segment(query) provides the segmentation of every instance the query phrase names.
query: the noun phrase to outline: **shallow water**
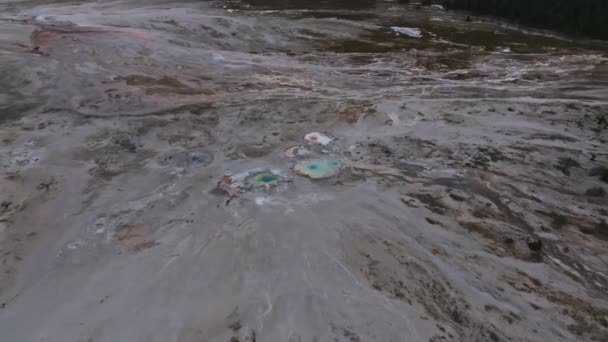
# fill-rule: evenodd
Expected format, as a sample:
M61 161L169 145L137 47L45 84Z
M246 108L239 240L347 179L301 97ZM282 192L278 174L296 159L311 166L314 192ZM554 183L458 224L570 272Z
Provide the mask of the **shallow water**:
M603 42L574 40L551 33L516 28L484 18L464 21L468 14L383 1L254 1L114 2L11 1L0 4L0 267L0 330L7 341L502 341L599 341L608 339L608 211L607 180L608 46ZM333 160L327 177L312 179L293 172L311 160ZM307 140L311 132L324 139Z

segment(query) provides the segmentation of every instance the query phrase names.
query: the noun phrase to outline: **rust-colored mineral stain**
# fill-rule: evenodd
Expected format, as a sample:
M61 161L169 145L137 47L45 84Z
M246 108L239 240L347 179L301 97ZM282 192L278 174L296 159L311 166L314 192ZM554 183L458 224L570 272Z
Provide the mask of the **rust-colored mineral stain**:
M151 248L159 244L158 243L158 242L151 240L152 241L147 241L142 243L136 244L138 245L133 246L132 250L135 252L139 252L149 248Z
M217 187L220 189L224 189L224 188L233 184L233 182L230 176L226 175L224 175L217 184Z
M149 239L149 238L152 233L152 227L145 224L128 224L120 226L116 230L116 238L124 247L133 252L138 252L159 245L156 241Z
M306 134L304 138L309 144L315 144L328 145L333 139L325 135L318 132L312 132L307 134Z
M234 182L230 176L226 175L224 175L217 184L217 188L225 192L228 198L226 202L227 206L234 198L238 197L238 196L236 192L233 188L233 186Z
M283 154L285 157L292 158L303 155L310 154L311 152L306 147L298 145L294 145L296 146L291 146L283 150Z
M51 39L55 38L59 38L67 36L78 35L105 34L139 39L144 40L153 40L152 36L142 32L126 30L120 30L102 27L72 26L57 26L45 25L31 34L30 39L34 46L44 46L49 44Z
M286 148L283 153L284 155L285 156L291 158L296 156L299 146L293 146Z
M142 75L129 75L124 78L127 85L143 88L146 95L176 94L181 95L212 95L216 93L209 89L195 88L188 85L176 78L168 76L163 76L157 79L156 78Z

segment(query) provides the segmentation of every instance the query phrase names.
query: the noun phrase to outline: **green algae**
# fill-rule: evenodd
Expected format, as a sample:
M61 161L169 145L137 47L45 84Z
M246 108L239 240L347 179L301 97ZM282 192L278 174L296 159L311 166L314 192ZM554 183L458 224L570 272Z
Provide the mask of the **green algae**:
M255 173L246 177L243 182L243 188L248 189L265 188L278 186L285 180L280 176L267 171Z
M295 173L299 175L306 176L313 179L319 179L328 178L334 176L338 174L342 166L342 162L336 159L310 159L302 161L296 164L293 169Z

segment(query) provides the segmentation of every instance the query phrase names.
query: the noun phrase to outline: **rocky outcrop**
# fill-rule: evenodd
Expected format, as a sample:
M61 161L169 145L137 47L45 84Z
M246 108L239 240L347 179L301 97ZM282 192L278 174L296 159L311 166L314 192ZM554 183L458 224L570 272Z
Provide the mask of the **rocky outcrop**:
M469 10L503 17L518 23L531 26L558 30L572 33L576 33L599 39L608 39L608 1L604 0L445 0L446 5L451 8Z

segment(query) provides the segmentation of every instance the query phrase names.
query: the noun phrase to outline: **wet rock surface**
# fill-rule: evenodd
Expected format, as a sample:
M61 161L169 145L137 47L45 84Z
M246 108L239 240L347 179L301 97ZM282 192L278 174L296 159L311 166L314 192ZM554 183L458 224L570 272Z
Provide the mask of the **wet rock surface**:
M467 14L394 2L235 1L201 2L95 2L13 1L0 4L0 329L3 341L528 341L604 341L608 339L608 215L607 177L608 48L601 43L545 36L466 19ZM319 166L331 171L312 179ZM316 166L299 175L298 165Z
M582 34L600 39L608 39L608 26L604 20L608 14L608 3L601 0L574 1L570 0L513 0L509 1L491 0L435 0L447 5L451 8L471 10L486 14L490 14L508 19L519 24L565 31L571 33Z

